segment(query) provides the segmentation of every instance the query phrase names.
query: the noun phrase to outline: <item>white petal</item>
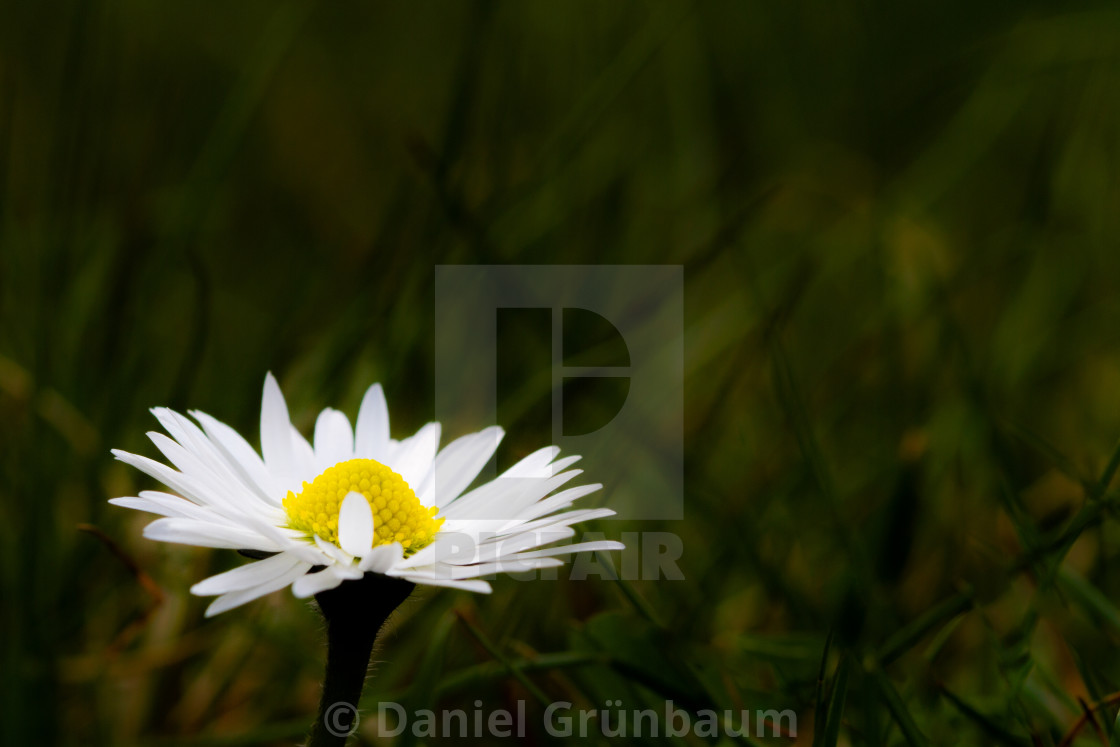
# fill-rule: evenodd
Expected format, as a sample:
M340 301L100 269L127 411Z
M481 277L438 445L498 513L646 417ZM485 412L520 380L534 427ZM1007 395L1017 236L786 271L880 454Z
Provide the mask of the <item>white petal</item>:
M419 585L446 587L480 593L491 593L492 589L489 583L475 579L459 580L438 577L433 574L411 574L398 576Z
M193 594L200 596L214 596L247 589L270 582L286 574L302 562L290 554L281 553L272 557L251 563L211 577L193 585L190 590Z
M515 519L554 490L580 474L580 470L570 470L547 478L511 477L504 475L465 494L445 509L442 514L449 519L489 519L509 521Z
M537 531L560 526L568 526L572 524L615 515L615 511L605 508L597 509L583 509L565 512L529 521L519 519L508 523L508 525L497 532L498 536L511 536L532 531Z
M296 476L295 490L301 488L304 481L311 482L320 472L316 463L315 453L311 445L293 425L290 429L294 469Z
M582 459L580 455L572 455L567 457L557 460L548 465L548 469L552 475L558 474L568 467Z
M171 436L184 448L215 474L223 478L234 477L225 458L195 424L183 416L167 408L155 407L151 411Z
M252 529L261 536L269 538L276 549L281 549L287 544L286 539L276 527L285 519L281 509L255 500L246 500L243 495L232 500L223 487L212 479L197 479L193 476L185 475L150 459L118 450L113 450L113 454L119 459L154 477L189 500L212 509L234 525Z
M477 433L468 435L455 440L441 450L435 460L433 476L434 482L434 500L431 504L442 508L459 496L477 476L493 455L505 433L500 427L494 426Z
M310 566L324 565L330 562L330 558L326 556L316 548L311 546L306 543L304 534L293 530L291 531L297 537L293 539L285 539L285 543L283 547L284 552L295 555L303 560Z
M293 594L298 598L306 598L327 590L335 588L345 580L331 572L331 568L329 567L318 572L301 576L295 580L292 586Z
M541 546L573 537L576 531L569 527L559 527L546 532L532 532L510 536L484 540L475 545L472 552L448 553L439 562L453 566L465 566L483 562L490 562L514 556L521 552L527 551Z
M220 491L213 490L212 481L202 481L192 476L183 474L165 465L142 456L114 449L112 453L117 459L130 465L155 478L188 500L199 505L208 506L234 522L247 522L251 516L261 517L269 515L264 504L258 502L250 512L246 514L247 507L239 502L232 502Z
M167 466L146 457L117 449L110 450L117 460L130 465L156 479L179 493L185 498L201 506L207 503L203 495L205 491L198 490L194 483L183 475Z
M209 509L197 505L181 497L169 494L152 491L141 491L140 497L123 497L110 499L109 503L115 505L170 517L190 518L205 521L213 521L218 520L219 516Z
M198 420L206 434L217 447L226 454L231 464L238 470L243 472L249 481L258 485L262 493L275 505L279 506L286 492L279 481L268 470L260 456L235 429L201 411L190 411L192 415Z
M419 550L409 557L401 560L396 565L397 570L419 568L431 565L437 557L443 557L460 552L460 548L477 544L473 536L463 536L463 532L458 534L446 532L442 527L430 544Z
M362 578L363 573L356 565L342 564L335 564L328 567L331 571L341 579L346 580L356 580Z
M351 492L345 496L341 505L338 523L338 532L339 544L341 548L352 555L358 556L369 552L373 542L374 526L374 519L369 503L361 493Z
M314 436L314 448L317 469L321 472L338 463L354 458L354 439L350 424L345 415L337 410L329 408L323 410L317 418Z
M283 395L275 378L270 372L266 377L263 393L261 412L261 445L265 463L270 472L280 477L283 488L289 490L298 487L298 473L294 462L292 428L287 407Z
M551 477L555 472L548 469L548 464L561 452L558 446L548 446L530 454L503 473L503 477Z
M557 567L564 565L563 561L555 558L547 558L529 559L519 557L498 561L465 566L438 566L437 574L445 574L454 580L468 579L500 573L521 573L542 568Z
M226 507L235 515L252 513L257 497L243 483L227 473L224 479L216 470L175 441L160 433L150 432L147 435L171 463L178 467L183 475L204 491L208 504Z
M600 540L573 544L522 553L511 557L510 560L540 558L582 552L624 550L626 546L621 542L605 540Z
M269 582L247 589L226 594L218 597L206 610L205 616L210 617L248 602L289 585L306 571L311 565L302 563L293 568L285 574Z
M269 551L278 551L286 548L254 531L236 526L182 518L167 518L154 521L145 527L143 534L146 538L158 541L207 547L231 549L251 549Z
M337 546L323 539L319 536L315 534L314 541L317 547L329 558L336 563L346 565L353 562L354 556L345 552Z
M420 487L432 468L437 451L440 437L440 423L432 422L422 427L415 435L400 442L393 452L388 466L400 475L414 490Z
M390 442L389 415L381 384L374 384L367 391L363 398L356 423L355 455L360 458L375 459L383 463L387 460Z
M272 502L268 493L217 444L213 441L193 422L184 416L169 409L156 407L151 410L170 435L218 480L225 486L236 485L239 490L268 503ZM181 469L188 470L180 465Z
M571 506L574 501L584 496L601 489L602 485L597 483L583 485L568 489L547 498L534 503L521 510L516 517L516 521L526 521L539 518Z
M401 544L396 542L386 545L380 545L374 548L360 561L359 568L363 571L369 571L384 574L392 568L403 559L403 548Z

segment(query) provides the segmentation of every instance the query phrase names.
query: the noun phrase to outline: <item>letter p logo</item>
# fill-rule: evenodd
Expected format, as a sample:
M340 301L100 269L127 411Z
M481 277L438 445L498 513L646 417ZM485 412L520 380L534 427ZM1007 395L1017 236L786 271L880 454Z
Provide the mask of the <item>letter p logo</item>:
M552 441L567 454L581 454L591 480L602 482L610 506L622 517L634 519L680 519L683 515L682 449L683 421L683 269L679 266L477 265L440 265L435 270L435 416L457 432L497 421L498 313L511 309L535 309L545 313L548 320ZM568 341L572 328L594 328L617 342L609 359L569 361ZM585 417L579 430L565 424L573 405L591 400L599 417L589 428ZM588 386L596 382L610 382L612 386Z

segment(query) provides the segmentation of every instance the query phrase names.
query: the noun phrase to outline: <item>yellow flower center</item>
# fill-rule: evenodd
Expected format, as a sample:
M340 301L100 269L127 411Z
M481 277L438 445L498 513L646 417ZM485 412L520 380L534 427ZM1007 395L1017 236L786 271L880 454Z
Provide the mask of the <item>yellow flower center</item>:
M353 459L338 464L326 470L310 483L304 482L300 493L289 492L283 503L291 528L313 534L333 543L338 543L338 524L341 504L348 493L357 492L364 496L371 508L374 519L374 534L372 546L401 542L407 556L430 543L443 523L443 518L434 518L439 508L423 506L405 480L385 465L371 459Z

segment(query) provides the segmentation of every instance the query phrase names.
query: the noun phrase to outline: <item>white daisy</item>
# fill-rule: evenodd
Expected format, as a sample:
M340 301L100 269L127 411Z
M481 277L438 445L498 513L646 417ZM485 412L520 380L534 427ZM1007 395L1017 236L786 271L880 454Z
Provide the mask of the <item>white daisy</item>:
M151 432L148 436L176 469L142 456L114 449L115 457L157 479L177 494L143 490L138 497L114 498L109 503L165 516L144 528L149 539L200 546L255 551L270 556L199 582L190 591L200 596L218 596L205 613L209 617L290 585L296 597L306 598L372 571L416 583L490 592L483 576L563 565L556 556L582 551L623 549L621 542L596 541L541 548L574 535L573 523L615 514L606 508L565 511L577 499L602 487L596 483L554 492L582 471L566 469L580 457L557 459L559 448L551 446L532 453L495 479L464 493L495 452L505 432L496 426L459 438L439 450L440 423L429 423L412 436L399 441L390 438L388 410L380 384L372 385L364 396L354 429L343 412L327 408L317 418L312 446L291 424L285 400L272 374L265 379L261 418L261 457L233 428L200 411L190 412L199 423L163 407L152 411L171 437Z

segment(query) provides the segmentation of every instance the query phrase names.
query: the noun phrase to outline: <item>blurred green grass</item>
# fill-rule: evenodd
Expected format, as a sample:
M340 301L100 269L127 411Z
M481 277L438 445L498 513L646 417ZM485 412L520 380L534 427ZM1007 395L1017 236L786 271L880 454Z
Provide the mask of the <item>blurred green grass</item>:
M686 280L686 521L672 524L598 523L600 532L671 530L683 536L685 582L498 583L491 598L424 592L400 610L367 696L431 707L531 698L521 677L550 697L599 708L604 700L797 710L800 744L1089 744L1112 732L1120 674L1114 444L1120 439L1120 15L1109 3L690 3L152 4L129 0L0 3L0 738L3 744L295 744L314 710L323 651L316 614L284 593L209 621L186 587L237 558L142 540L143 519L104 502L148 486L109 458L110 446L145 452L151 405L200 408L254 434L263 372L277 372L302 427L327 404L352 412L369 381L385 382L398 437L431 417L433 265L445 263L682 263ZM500 385L511 438L501 459L548 438L548 428L512 365ZM163 589L158 606L121 560L78 524L98 526ZM1087 704L1102 708L1073 735Z

